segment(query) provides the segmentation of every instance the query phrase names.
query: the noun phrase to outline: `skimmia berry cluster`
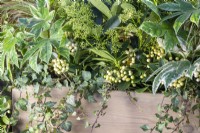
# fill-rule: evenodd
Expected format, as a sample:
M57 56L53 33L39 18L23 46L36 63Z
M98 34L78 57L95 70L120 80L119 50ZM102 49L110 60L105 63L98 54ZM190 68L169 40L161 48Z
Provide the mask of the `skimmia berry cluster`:
M121 66L123 67L120 67L120 71L119 69L110 70L109 72L109 69L104 77L108 82L114 83L129 82L131 83L134 88L136 86L135 82L134 78L135 80L135 76L134 76L132 71L126 67L125 66Z
M184 77L182 77L178 79L170 85L170 87L179 88L183 87L184 85L184 83L186 79L186 77L182 76Z
M158 60L162 58L165 54L165 52L163 48L158 45L154 45L156 46L152 46L150 49L149 55L148 53L146 56L147 58L147 62L150 62L154 59Z
M66 44L67 47L72 55L76 52L78 48L76 43L70 42Z
M125 53L127 56L127 58L122 61L123 64L128 66L132 66L135 62L136 55L134 50L132 49L128 49L130 50L126 50Z
M200 66L198 67L197 68L195 72L194 71L194 76L197 82L200 82Z
M68 71L69 69L69 64L65 62L67 61L58 58L57 59L53 59L52 62L54 72L59 75L63 73Z

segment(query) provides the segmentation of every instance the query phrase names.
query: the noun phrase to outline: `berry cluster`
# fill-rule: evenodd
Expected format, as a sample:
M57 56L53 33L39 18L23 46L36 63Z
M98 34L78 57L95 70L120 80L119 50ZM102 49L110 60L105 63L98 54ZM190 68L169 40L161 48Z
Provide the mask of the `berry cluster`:
M200 67L198 67L194 73L194 76L197 82L200 82Z
M132 49L128 49L130 50L126 50L125 53L127 56L127 58L122 61L123 64L128 66L132 66L135 62L136 55L134 50Z
M155 58L156 59L158 60L162 58L165 54L165 52L163 48L157 45L158 46L152 46L150 49L150 50L149 54L146 55L147 59L147 62L151 62L151 60Z
M174 57L170 56L169 56L168 60L171 61L179 61L181 59L178 57L172 58Z
M135 87L136 85L134 80L135 78L131 70L124 66L123 66L119 68L121 69L120 70L116 69L108 71L107 72L105 76L104 77L108 82L115 83L120 83L124 81L125 82L131 82L132 86Z
M183 87L184 86L184 82L186 79L186 77L182 77L178 79L170 85L170 87L179 88Z
M67 61L58 58L56 59L54 59L52 60L53 68L56 74L61 74L68 71L69 69L69 64L65 62Z
M147 77L146 73L144 73L140 75L140 78L143 79Z
M78 48L76 43L70 42L71 43L67 43L66 45L68 48L71 54L74 54L77 50Z

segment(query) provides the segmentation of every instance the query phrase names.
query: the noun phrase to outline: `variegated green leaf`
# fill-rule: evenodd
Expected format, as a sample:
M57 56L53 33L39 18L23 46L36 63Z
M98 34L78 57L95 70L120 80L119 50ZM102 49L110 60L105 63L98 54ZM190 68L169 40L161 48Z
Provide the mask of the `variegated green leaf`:
M190 21L194 23L198 26L199 26L200 12L200 10L195 10L192 14L190 18Z
M191 12L188 12L178 17L175 21L173 27L176 33L177 34L180 28L190 16L191 14Z
M156 5L150 0L142 0L142 2L146 4L150 9L160 17L160 14L158 9Z

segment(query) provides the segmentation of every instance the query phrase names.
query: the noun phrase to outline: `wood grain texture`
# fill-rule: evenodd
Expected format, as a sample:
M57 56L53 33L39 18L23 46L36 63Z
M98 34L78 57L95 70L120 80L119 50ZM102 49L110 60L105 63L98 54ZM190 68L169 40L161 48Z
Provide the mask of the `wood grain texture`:
M161 94L154 95L146 93L141 94L137 94L131 93L139 100L135 103L132 103L129 98L125 92L116 91L112 91L114 92L111 92L111 98L108 103L108 107L106 110L106 115L98 119L98 123L100 123L102 127L94 129L93 133L143 133L143 132L140 128L141 125L146 124L153 126L156 122L156 118L154 114L157 112L157 105L160 104L163 98L163 95ZM98 103L88 103L87 101L83 101L84 112L88 115L87 119L90 123L94 122L96 117L93 113L94 110L100 109L100 104ZM89 128L85 128L85 124L86 120L79 120L81 121L76 120L76 117L71 117L70 120L72 121L73 125L71 133L90 133L91 129ZM22 129L24 129L28 120L28 114L29 113L21 111L20 113L18 126L14 127L15 133L19 133ZM200 129L198 129L198 124L199 124L198 120L195 119L194 116L191 116L193 121L192 122L192 126L188 125L185 125L185 133L200 133ZM50 100L56 101L67 94L67 89L59 90L60 89L55 89L52 93L52 97L54 97ZM19 91L15 90L13 90L13 95L15 101L19 95ZM164 131L164 133L171 133L168 131ZM23 92L22 96L24 96L26 92ZM29 99L33 101L34 101L34 98ZM28 90L32 90L31 86ZM165 102L169 102L169 100L165 100ZM31 91L28 92L31 93ZM99 99L101 98L96 98Z

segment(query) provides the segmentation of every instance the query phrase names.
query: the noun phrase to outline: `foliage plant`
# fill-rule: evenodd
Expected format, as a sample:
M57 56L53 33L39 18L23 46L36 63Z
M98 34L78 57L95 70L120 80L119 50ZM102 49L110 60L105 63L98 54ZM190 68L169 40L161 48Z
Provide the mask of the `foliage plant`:
M29 122L23 132L26 133L49 132L54 132L59 133L71 131L73 124L68 118L72 116L77 116L77 120L85 119L84 112L77 114L78 110L84 110L81 104L83 99L89 102L96 102L95 94L102 96L101 109L95 111L96 119L93 124L86 122L86 127L91 127L91 132L95 128L100 126L98 119L101 115L105 115L105 110L107 107L107 102L110 97L110 91L115 90L119 90L126 91L129 97L132 90L141 93L146 91L155 93L158 92L163 92L165 96L171 99L171 104L163 104L162 100L157 115L158 121L155 126L151 128L147 125L140 126L145 131L154 131L163 132L164 127L174 132L181 131L180 125L185 122L189 123L188 115L198 110L200 93L198 81L200 83L199 32L200 7L198 2L194 0L190 2L179 0L174 1L170 0L157 1L143 0L134 1L130 0L106 0L102 1L98 0L79 0L75 1L67 0L39 0L33 1L29 0L17 1L2 0L0 5L0 82L4 88L1 90L0 105L0 121L2 132L9 132L12 126L16 125L18 116L21 111L29 111ZM67 88L69 92L57 102L50 100L52 89ZM25 93L26 97L20 96L14 104L11 112L11 94L13 89L18 89L21 93ZM170 115L171 109L182 117L175 117ZM34 97L37 100L31 104L30 97ZM32 94L29 94L29 86L33 86ZM169 127L172 122L175 126ZM195 100L194 105L189 104Z

